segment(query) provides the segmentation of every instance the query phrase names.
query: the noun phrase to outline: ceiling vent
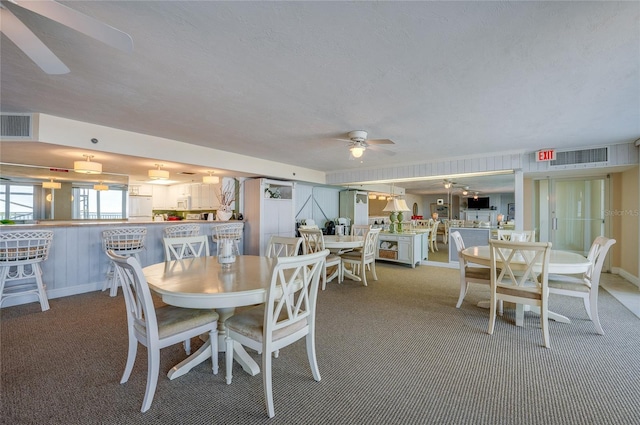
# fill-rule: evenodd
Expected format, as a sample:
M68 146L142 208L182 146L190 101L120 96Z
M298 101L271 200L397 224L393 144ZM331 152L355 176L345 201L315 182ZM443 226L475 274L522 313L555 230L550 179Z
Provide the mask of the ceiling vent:
M28 139L32 138L32 114L2 114L0 117L0 134L2 138Z
M570 151L556 152L556 159L550 162L549 166L561 166L581 164L606 163L608 162L608 147L603 147L601 148L596 148L580 150Z

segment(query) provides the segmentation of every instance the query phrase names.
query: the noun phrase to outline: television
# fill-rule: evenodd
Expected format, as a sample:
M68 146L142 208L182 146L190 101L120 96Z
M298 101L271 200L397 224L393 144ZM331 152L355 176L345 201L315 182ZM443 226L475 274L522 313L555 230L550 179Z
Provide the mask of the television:
M488 197L479 197L476 199L472 198L468 198L468 209L489 209L490 207L490 198Z

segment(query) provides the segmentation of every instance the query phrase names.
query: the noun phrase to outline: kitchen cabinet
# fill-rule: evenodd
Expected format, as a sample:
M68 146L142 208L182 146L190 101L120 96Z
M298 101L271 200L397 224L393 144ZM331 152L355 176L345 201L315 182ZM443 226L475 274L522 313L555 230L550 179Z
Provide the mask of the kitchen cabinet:
M352 190L340 191L340 200L339 207L340 217L350 218L350 225L368 225L369 205L368 192Z
M191 210L214 210L219 208L219 202L216 195L220 190L220 184L189 184L189 193L191 197Z
M295 236L295 183L268 179L253 179L244 181L244 215L245 219L244 244L246 254L265 256L269 238L273 235L291 237Z
M485 222L496 223L497 211L495 210L465 210L464 213L464 219L468 221L480 221Z
M415 268L415 265L420 263L422 255L422 243L423 235L417 234L401 233L397 234L385 232L381 232L378 241L376 255L376 259L401 263L408 264Z
M152 185L152 202L154 210L164 210L168 209L169 204L168 197L168 187L161 185Z

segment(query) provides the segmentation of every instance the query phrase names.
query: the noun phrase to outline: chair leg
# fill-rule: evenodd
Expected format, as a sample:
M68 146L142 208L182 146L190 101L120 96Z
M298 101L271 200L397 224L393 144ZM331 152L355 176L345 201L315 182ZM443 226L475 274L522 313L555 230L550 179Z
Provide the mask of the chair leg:
M38 295L40 300L41 307L41 311L47 311L50 307L48 302L48 298L45 290L45 286L42 280L42 271L38 263L36 263L31 266L35 269L33 270L37 284L38 291Z
M468 284L465 279L461 276L460 288L460 292L458 300L456 306L456 308L460 308L461 305L466 295L468 288Z
M545 348L550 348L550 341L548 325L548 310L547 306L543 304L540 308L540 312L541 326L543 334L543 340Z
M190 339L188 339L183 342L183 344L184 350L186 355L190 355L191 353L191 348Z
M597 304L597 300L598 296L597 292L597 288L592 288L590 292L589 301L590 307L587 311L590 317L594 324L597 333L601 335L605 335L599 319ZM585 297L585 308L587 301Z
M234 349L233 344L234 346L234 341L228 335L225 339L226 345L225 361L226 367L226 383L231 385L232 379L233 355Z
M310 331L308 335L307 333L306 340L306 347L309 363L315 381L320 381L321 378L318 366L317 361L315 346L315 339L314 332Z
M488 334L492 335L494 330L495 325L496 313L496 298L494 294L491 295L490 304L490 313L489 317Z
M131 374L135 362L137 351L138 341L130 330L129 335L129 342L127 359L125 367L120 383L123 384L127 382Z
M325 290L326 288L327 274L327 270L326 266L327 265L323 266L322 279L322 290Z
M148 369L147 384L141 412L146 412L151 406L157 384L159 372L160 354L159 348L149 346L147 347L148 355Z
M364 285L364 286L368 286L367 284L366 271L364 267L360 267L358 268L362 270L362 273L360 273L360 276Z
M378 280L375 265L375 259L372 263L368 263L371 265L371 270L373 278L377 281Z
M217 328L213 329L209 332L209 337L212 354L212 366L213 374L216 376L219 370L218 361L218 332Z
M262 357L262 363L263 385L264 389L267 411L269 418L274 417L275 413L274 409L272 389L272 359L271 352L263 352Z

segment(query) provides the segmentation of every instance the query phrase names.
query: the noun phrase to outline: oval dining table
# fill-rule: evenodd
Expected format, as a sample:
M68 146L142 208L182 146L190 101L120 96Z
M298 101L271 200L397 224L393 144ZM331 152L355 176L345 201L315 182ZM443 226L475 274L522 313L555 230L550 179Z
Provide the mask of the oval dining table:
M224 339L226 335L224 323L227 318L233 315L235 307L265 303L267 291L270 284L275 259L259 256L241 255L236 257L236 261L225 267L219 264L217 257L188 258L153 264L142 269L151 290L160 295L166 304L185 308L214 309L219 313L219 347L222 352L225 348ZM197 365L211 358L209 348L211 343L207 340L198 350L170 370L168 374L169 379L174 379L186 373ZM260 372L259 366L238 342L234 344L234 358L250 376Z
M591 261L582 255L569 251L551 249L548 267L548 274L578 274L585 273L591 266ZM490 247L488 246L475 246L469 247L461 251L461 255L469 262L489 267L491 266ZM516 310L516 326L523 326L524 309L522 305L518 304ZM570 323L570 320L566 317L557 313L549 311L549 318L556 321L564 323ZM482 301L483 305L486 302Z

